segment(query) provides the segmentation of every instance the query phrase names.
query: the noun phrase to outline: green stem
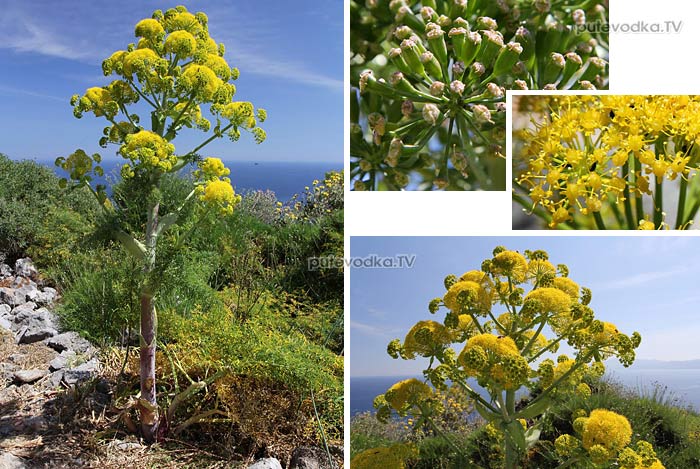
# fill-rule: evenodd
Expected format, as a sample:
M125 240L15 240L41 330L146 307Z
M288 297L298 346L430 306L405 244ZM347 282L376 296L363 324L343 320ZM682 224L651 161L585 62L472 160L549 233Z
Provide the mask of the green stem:
M538 328L535 332L535 333L530 340L523 349L521 353L521 355L526 356L529 352L531 348L542 331L546 323L546 316L545 316L540 323L539 327Z
M610 202L609 204L615 217L617 223L619 228L621 229L624 225L625 224L621 213L617 204L617 203Z
M447 140L444 151L443 157L441 163L441 167L439 171L438 178L443 179L449 182L448 165L449 158L448 158L451 145L452 135L454 127L455 119L454 117L450 117L448 127Z
M638 227L640 222L644 219L643 202L642 195L638 187L638 180L641 175L641 163L637 163L636 159L633 155L630 159L630 181L634 178L635 194L635 201L636 223L636 227ZM639 167L640 173L637 177L636 171L637 167Z
M684 212L686 201L687 196L688 180L681 174L680 190L678 203L676 223L676 229L681 229L684 223Z
M199 145L185 155L185 156L189 156L195 154L202 148L217 138L219 138L228 130L235 124L231 123L230 124L221 129L216 133Z
M597 227L600 230L606 230L606 226L605 225L602 217L600 213L601 212L593 212L594 219Z
M635 230L637 228L635 224L634 219L630 197L629 185L625 184L623 191L625 215L627 222L627 228L631 230ZM629 169L629 161L623 165L622 170L622 179L627 180L629 177L630 170Z
M654 206L654 225L655 229L660 228L663 221L663 175L661 176L655 176L655 183Z
M137 93L138 94L155 109L158 109L158 107L154 102L149 99L147 95L146 95L134 84L133 80L129 79L128 78L128 82Z

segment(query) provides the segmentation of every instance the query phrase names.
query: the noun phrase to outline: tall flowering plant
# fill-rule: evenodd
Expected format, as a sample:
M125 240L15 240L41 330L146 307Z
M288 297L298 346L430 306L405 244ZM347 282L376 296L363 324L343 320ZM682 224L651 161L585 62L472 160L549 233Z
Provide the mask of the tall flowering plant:
M401 190L413 180L421 190L503 190L505 186L505 91L509 89L598 89L607 87L607 23L605 2L496 1L434 0L351 0L351 123L350 133L351 173L355 190ZM598 31L585 27L588 23L602 26Z
M700 123L697 118L700 107L700 99L696 96L606 96L525 97L521 107L530 117L531 125L517 133L523 144L514 151L514 199L529 214L541 219L551 228L679 229L689 228L700 208L700 189L695 178L700 168L698 145L700 141ZM675 210L675 217L666 216L669 210Z
M113 235L142 265L144 274L140 289L140 395L138 401L143 437L150 442L156 438L161 417L157 405L155 371L157 320L155 305L159 276L156 266L156 254L159 237L179 220L185 206L196 203L200 215L214 210L222 216L229 216L240 199L230 184L229 171L219 158L203 158L197 153L212 141L225 136L236 142L243 131L251 133L257 143L264 141L266 134L257 124L265 120L267 113L248 102L232 102L237 87L231 82L239 77L239 71L229 65L224 57L225 47L209 36L207 16L203 13L191 14L183 5L163 12L159 10L136 24L135 32L138 42L112 54L101 64L105 76L114 76L115 80L106 86L89 88L82 96L76 94L71 100L77 119L88 113L105 119L108 124L99 142L102 147L116 145L118 155L125 160L120 175L138 188L139 196L147 201L146 222L142 233L130 232L126 226L115 227ZM87 186L108 214L113 214L121 209L111 202L103 185L92 185L93 177L102 175L100 154L89 155L80 149L67 157L57 159L55 163L69 174L60 183L64 186ZM197 164L192 191L170 211L161 214L160 182L166 174L174 173L190 164ZM189 151L178 154L172 141L183 128L194 128L211 133L202 143ZM139 114L130 112L129 106L143 101L150 109L150 128L143 127ZM215 125L203 115L202 108L208 104ZM177 244L184 242L189 231L177 234Z
M590 306L591 290L581 287L568 276L568 268L562 264L554 267L545 251L526 251L525 255L497 246L492 258L484 261L480 270L471 270L458 277L450 274L445 280L446 294L431 301L428 308L432 315L446 310L441 321L423 320L413 326L402 342L398 339L389 342L388 352L393 358L409 360L421 357L429 358L429 366L423 371L424 379L410 379L396 383L385 393L375 398L378 419L385 420L395 411L400 415L412 414L420 423L439 431L431 419L440 411L440 401L434 390L456 385L464 389L473 401L475 408L493 429L502 433L506 468L517 468L526 451L539 440L542 418L554 399L568 393L591 393L584 381L585 376L601 376L604 370L603 360L616 356L625 367L633 363L641 338L636 332L629 336L622 333L611 323L598 320ZM561 343L566 343L575 351L573 356L555 355ZM520 390L531 390L530 398L516 406L516 393ZM478 393L476 386L486 391L487 398ZM453 442L449 442L458 453L462 449Z

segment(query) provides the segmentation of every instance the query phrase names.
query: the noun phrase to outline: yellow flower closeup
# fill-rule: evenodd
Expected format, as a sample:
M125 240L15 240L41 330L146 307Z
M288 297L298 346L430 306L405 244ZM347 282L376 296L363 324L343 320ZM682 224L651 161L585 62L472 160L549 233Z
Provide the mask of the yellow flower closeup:
M433 390L430 386L414 378L412 378L393 384L385 394L386 401L393 409L400 412L404 411L409 407L414 404L421 401L426 398L432 396Z
M632 434L632 430L629 422L624 416L608 410L602 409L596 409L591 412L584 426L582 434L583 447L589 451L596 446L599 445L611 452L618 452L630 443Z

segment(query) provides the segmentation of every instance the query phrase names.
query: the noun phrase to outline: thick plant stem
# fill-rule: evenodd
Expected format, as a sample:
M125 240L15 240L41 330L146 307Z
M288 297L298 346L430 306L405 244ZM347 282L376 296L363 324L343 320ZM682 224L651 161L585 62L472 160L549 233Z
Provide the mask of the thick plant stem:
M511 438L506 435L505 442L505 465L506 469L514 469L518 467L518 448L516 448ZM510 390L506 392L506 397L505 408L507 415L512 416L515 414L515 390Z
M141 423L142 435L146 442L150 443L155 441L158 428L159 417L156 399L156 385L155 372L157 319L150 277L155 267L159 204L155 203L149 211L146 232L146 256L144 268L144 283L141 290L140 345L140 395L139 405L141 412Z
M159 417L156 402L155 370L156 360L156 314L152 296L148 294L141 294L141 329L140 352L140 389L141 395L140 402L142 435L146 442L150 443L155 441Z

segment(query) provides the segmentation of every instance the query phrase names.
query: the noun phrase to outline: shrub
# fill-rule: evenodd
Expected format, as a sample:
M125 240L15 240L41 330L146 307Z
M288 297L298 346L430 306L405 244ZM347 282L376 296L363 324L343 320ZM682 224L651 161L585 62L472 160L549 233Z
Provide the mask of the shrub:
M32 161L12 161L6 155L0 154L0 249L11 261L28 254L32 256L37 264L44 267L58 265L76 250L80 242L90 232L99 206L86 190L77 190L66 193L59 188L59 178L48 168Z

